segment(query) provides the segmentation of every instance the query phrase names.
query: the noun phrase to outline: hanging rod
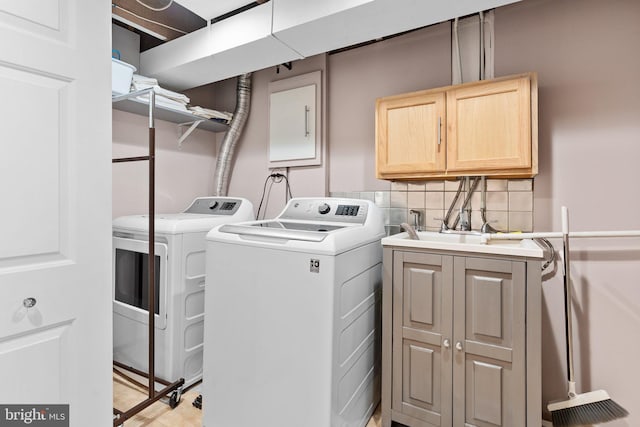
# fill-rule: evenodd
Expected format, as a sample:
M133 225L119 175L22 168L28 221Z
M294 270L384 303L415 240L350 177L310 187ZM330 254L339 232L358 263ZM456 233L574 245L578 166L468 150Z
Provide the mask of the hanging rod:
M486 242L492 240L518 240L525 239L548 238L563 238L563 232L532 232L530 233L483 233L481 236L483 241ZM569 237L574 238L607 238L630 237L640 237L640 230L623 230L621 231L595 231L569 232Z
M117 158L112 159L112 163L132 162L137 161L146 161L150 159L150 157L148 156L139 156L135 157Z

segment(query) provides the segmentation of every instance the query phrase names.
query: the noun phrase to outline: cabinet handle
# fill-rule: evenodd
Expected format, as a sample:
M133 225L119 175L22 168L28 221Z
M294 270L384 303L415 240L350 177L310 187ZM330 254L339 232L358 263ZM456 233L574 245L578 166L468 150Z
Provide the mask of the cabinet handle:
M462 351L463 350L463 346L462 342L458 341L457 343L456 341L455 347L458 351Z
M309 117L310 107L306 105L305 106L305 138L309 136L310 135L309 126Z
M448 339L444 339L443 344L444 347L446 348L450 348L450 340Z
M437 143L439 147L441 144L441 117L438 117L438 122Z

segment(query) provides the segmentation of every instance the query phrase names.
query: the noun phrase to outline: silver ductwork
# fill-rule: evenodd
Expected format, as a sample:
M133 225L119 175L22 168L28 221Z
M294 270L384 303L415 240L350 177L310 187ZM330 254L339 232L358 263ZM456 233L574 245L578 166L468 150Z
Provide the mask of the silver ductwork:
M235 147L241 135L249 114L251 97L251 73L246 73L238 77L237 84L237 98L235 110L227 132L222 142L218 155L216 166L215 179L216 185L215 196L226 196L228 191L228 181L231 169Z

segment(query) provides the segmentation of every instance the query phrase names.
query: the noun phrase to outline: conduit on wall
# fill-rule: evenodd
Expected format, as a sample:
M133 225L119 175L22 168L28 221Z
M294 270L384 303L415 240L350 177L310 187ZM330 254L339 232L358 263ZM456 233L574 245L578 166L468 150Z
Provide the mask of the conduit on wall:
M241 135L249 114L251 95L251 73L246 73L238 77L237 84L237 98L235 110L227 132L224 138L219 151L216 166L215 179L216 185L215 196L226 196L228 191L228 181L235 147Z

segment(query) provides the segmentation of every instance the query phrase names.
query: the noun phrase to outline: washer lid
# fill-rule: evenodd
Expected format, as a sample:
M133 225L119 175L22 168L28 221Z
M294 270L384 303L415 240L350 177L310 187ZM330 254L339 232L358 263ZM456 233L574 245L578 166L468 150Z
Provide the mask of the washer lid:
M236 234L245 236L266 237L289 240L295 240L315 242L320 242L324 240L330 232L345 228L347 226L333 225L325 223L306 223L272 220L240 225L231 224L223 225L219 230L220 232Z

